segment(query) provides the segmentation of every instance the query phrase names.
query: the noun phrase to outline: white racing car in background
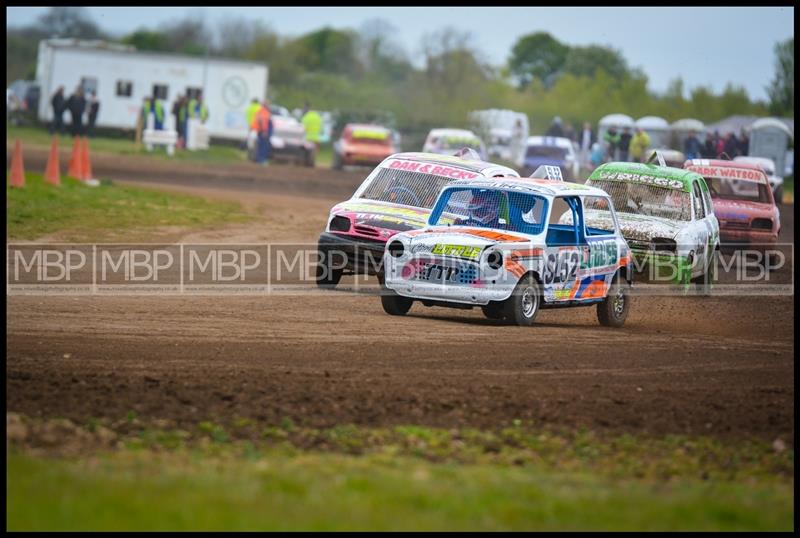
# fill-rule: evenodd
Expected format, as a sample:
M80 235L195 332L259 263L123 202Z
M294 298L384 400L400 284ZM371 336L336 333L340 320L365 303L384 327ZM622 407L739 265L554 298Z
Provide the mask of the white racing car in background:
M472 131L463 129L443 128L439 129L432 129L429 133L424 144L422 151L428 153L433 153L447 155L452 155L457 151L463 148L468 148L474 150L481 160L488 160L488 153L484 142Z
M628 288L632 274L631 259L626 241L622 237L610 197L601 189L550 179L483 178L454 181L443 188L431 213L427 228L399 233L388 242L384 256L385 288L381 298L384 310L390 315L404 315L416 300L427 306L471 307L479 305L489 319L506 319L518 325L531 325L542 307L597 305L597 314L601 324L618 327L623 325L629 309ZM608 217L605 226L585 226L584 209L605 206ZM554 222L565 208L572 212L574 225ZM542 167L555 170L551 177L561 177L556 167Z

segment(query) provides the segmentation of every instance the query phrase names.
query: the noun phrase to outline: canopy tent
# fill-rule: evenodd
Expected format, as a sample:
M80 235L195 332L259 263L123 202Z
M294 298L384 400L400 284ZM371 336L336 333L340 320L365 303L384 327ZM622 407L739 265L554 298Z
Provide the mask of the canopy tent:
M670 126L666 119L655 116L646 116L639 119L635 122L636 127L642 129L651 137L651 148L666 148L669 144Z

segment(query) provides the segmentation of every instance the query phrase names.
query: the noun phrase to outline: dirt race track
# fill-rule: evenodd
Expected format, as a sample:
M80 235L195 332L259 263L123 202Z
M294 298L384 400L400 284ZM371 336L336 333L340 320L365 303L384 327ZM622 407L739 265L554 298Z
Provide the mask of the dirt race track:
M7 410L42 417L63 417L82 422L92 418L120 419L133 410L143 419L170 419L186 427L208 420L226 422L243 417L275 424L288 417L298 424L320 427L342 424L502 427L516 418L551 427L584 426L597 431L651 434L706 434L729 438L781 438L794 445L794 297L634 297L627 324L622 330L599 327L594 308L544 310L533 328L510 327L484 318L480 312L415 306L405 319L384 315L377 296L336 291L308 295L256 297L7 297ZM203 189L189 188L181 178L170 188L245 201L265 218L259 229L235 228L191 235L191 240L315 240L332 204L348 196L364 175L275 166L260 180L218 191L219 182L197 180ZM784 206L782 242L793 242L793 206ZM142 180L139 175L95 163L100 172L119 179Z

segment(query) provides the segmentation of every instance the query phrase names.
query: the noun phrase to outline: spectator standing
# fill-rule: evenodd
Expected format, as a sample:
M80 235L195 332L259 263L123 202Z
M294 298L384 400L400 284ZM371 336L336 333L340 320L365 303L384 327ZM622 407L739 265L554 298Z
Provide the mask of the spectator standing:
M564 137L564 132L561 123L561 118L557 115L553 120L545 135L545 136L560 137Z
M749 138L747 134L742 130L740 131L739 146L739 155L745 156L749 155Z
M64 128L63 116L66 105L64 95L64 86L59 86L59 87L52 97L51 104L53 111L53 121L50 128L50 134L56 133L57 134L63 134Z
M595 142L592 145L590 161L592 170L602 164L605 159L605 153L603 147L600 143Z
M302 117L301 122L306 130L306 140L313 143L315 147L316 152L319 148L320 139L322 128L322 119L318 112L310 108L310 103L306 102L304 108L305 112Z
M724 150L727 154L731 160L732 159L739 155L739 142L737 138L734 133L729 133L725 143Z
M184 95L178 94L171 110L171 114L173 115L175 123L175 129L178 135L177 148L184 148L185 130L183 122L185 114L184 110L185 106L185 100Z
M708 131L702 150L702 154L703 158L712 159L716 157L716 139L715 135Z
M198 95L195 107L195 111L196 117L200 119L201 123L205 124L209 117L209 112L207 107L203 99L202 95Z
M617 150L619 146L620 140L620 135L617 131L616 127L612 125L604 135L603 140L606 145L606 154L609 159L613 160L617 160Z
M629 149L632 138L629 127L623 127L623 133L619 137L619 142L618 146L619 150L619 160L626 163L629 159Z
M635 133L631 139L629 145L629 153L630 157L633 162L643 162L646 150L651 146L651 138L641 127L637 127Z
M270 136L271 114L269 108L269 103L265 100L258 110L254 118L252 126L253 130L257 132L257 149L256 162L267 167L270 150Z
M96 91L92 91L90 95L89 107L88 112L88 129L87 134L90 138L94 135L94 131L99 111L100 104L96 94Z
M715 158L722 154L725 150L725 146L726 138L720 137L718 130L716 133L716 139Z
M154 130L164 130L165 110L163 104L161 100L154 96L152 99L152 109L154 116Z
M86 101L83 95L83 90L81 86L77 86L74 92L67 101L67 108L69 109L71 117L71 128L73 136L83 136L83 114L85 113L86 105Z
M567 123L564 128L564 137L568 139L572 142L575 142L575 132L573 127L571 123Z
M580 152L581 165L589 169L592 146L596 141L596 137L589 122L585 122L579 137L578 143Z
M693 159L701 157L701 146L700 142L697 137L695 131L690 131L687 137L684 142L684 154L687 159Z

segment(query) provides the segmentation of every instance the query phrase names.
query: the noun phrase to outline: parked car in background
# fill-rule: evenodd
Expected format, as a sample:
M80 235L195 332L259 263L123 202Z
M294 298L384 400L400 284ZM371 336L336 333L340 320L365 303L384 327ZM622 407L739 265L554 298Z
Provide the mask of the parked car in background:
M295 162L306 166L313 167L315 163L315 145L305 139L305 129L301 123L291 115L286 108L272 103L270 109L273 126L272 136L270 137L271 147L270 160ZM257 134L251 130L248 135L247 145L249 158L255 161Z
M573 144L568 138L545 136L532 136L527 138L522 168L522 175L529 175L542 166L558 166L561 170L564 179L571 181L577 180L579 176L580 166L579 160Z
M761 167L767 175L769 184L773 192L775 203L779 205L783 203L783 183L784 181L782 176L777 175L776 171L775 162L770 158L750 156L738 156L734 158L734 162L750 163Z
M719 222L720 232L720 240L722 248L743 245L763 251L773 248L777 242L780 229L780 213L773 196L766 173L759 165L739 161L695 159L686 161L683 168L697 173L703 176L709 188L714 208L714 212Z
M386 158L396 152L391 129L379 125L350 123L345 126L340 137L333 145L333 169L341 169L345 166L362 165L376 166Z
M420 228L425 225L431 209L442 187L453 180L500 176L519 176L517 172L507 167L479 160L427 153L409 153L396 153L383 161L371 172L349 200L338 204L331 209L326 227L319 238L319 249L323 258L316 275L318 285L325 288L336 286L344 274L381 274L379 268L386 241L399 232Z
M423 152L445 155L451 155L465 147L470 148L476 151L482 160L488 159L488 153L484 142L472 131L463 129L443 128L438 128L430 131L423 145Z

